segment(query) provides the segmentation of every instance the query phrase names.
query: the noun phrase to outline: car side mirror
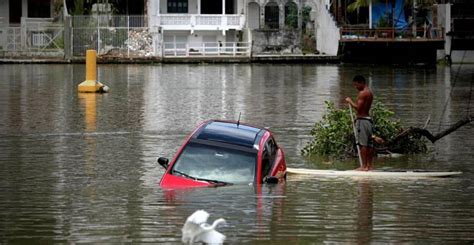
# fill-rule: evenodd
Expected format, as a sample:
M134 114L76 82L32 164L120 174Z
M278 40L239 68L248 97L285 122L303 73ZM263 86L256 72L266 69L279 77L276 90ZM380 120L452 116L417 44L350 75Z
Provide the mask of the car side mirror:
M159 157L157 161L160 165L166 169L168 168L168 164L169 160L167 158L163 157Z
M264 178L264 182L268 184L278 184L279 180L277 177L272 176L268 176Z

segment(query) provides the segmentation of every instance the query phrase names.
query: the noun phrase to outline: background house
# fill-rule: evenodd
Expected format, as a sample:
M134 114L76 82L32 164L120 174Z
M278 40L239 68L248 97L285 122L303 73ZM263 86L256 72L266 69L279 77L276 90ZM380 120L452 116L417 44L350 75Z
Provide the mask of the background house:
M243 33L245 22L244 8L242 1L234 0L159 0L155 1L148 1L148 20L150 28L157 28L158 32L153 35L158 37L157 40L159 48L156 50L161 50L163 56L172 55L170 56L192 55L213 54L218 55L228 53L246 53L248 45L247 40L243 37Z
M12 55L41 55L46 53L60 55L63 44L62 41L62 22L61 13L62 1L58 0L0 0L0 51Z

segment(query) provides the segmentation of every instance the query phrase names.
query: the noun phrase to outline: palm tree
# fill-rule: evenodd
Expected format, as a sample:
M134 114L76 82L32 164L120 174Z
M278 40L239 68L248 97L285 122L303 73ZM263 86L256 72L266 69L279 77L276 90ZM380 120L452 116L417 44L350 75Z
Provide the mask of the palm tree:
M355 1L348 5L347 7L347 11L349 12L360 11L358 10L362 7L369 7L369 28L372 28L372 11L371 9L372 5L374 2L378 2L380 0L355 0Z
M379 0L355 0L355 1L347 6L347 11L349 12L353 12L357 10L362 7L368 7L373 3L371 2L376 2Z

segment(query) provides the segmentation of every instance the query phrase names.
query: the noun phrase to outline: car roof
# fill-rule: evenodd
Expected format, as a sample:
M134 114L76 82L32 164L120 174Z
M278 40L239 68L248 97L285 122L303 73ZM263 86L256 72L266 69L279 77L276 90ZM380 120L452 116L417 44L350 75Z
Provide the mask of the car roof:
M203 125L200 130L199 129L193 137L201 140L205 140L221 142L253 148L258 148L258 142L263 135L264 129L260 128L229 121L210 121Z

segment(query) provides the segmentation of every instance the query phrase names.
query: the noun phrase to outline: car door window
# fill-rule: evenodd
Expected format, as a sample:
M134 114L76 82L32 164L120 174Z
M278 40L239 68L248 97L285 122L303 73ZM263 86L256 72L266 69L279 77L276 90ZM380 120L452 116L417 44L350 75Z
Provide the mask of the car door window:
M268 144L269 156L271 165L273 165L276 158L277 148L276 144L273 138L270 138L267 143Z
M276 144L272 137L265 144L263 149L262 160L262 178L270 174L270 171L274 163L276 156Z
M271 166L270 157L267 144L265 144L262 155L262 178L268 175Z

